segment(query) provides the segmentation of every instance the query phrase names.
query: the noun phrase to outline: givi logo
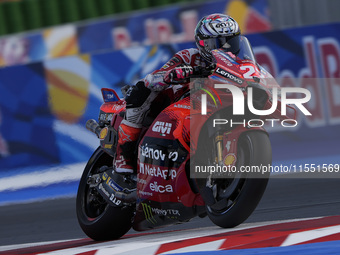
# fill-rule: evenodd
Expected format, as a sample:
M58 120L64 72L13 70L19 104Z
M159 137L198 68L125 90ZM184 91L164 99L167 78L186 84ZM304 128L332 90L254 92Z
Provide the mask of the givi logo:
M166 134L170 134L172 126L172 124L170 123L158 121L153 125L152 130L153 132L160 133L164 135Z

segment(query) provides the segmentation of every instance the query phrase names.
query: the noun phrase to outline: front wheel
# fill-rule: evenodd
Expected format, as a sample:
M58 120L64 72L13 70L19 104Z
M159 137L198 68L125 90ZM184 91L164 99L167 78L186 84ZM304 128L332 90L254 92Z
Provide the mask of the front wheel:
M88 177L99 172L101 166L112 166L112 158L99 147L92 155L85 168L79 184L76 203L76 209L78 221L80 226L86 235L93 239L98 241L118 239L126 233L131 228L133 215L134 215L134 209L128 206L122 207L114 207L109 205L94 188L90 188L87 183Z
M219 179L217 178L212 180L213 188L213 194L216 202L206 208L209 217L214 224L224 228L229 228L237 226L246 220L256 208L266 188L270 172L264 173L259 173L256 174L242 173L235 174L232 178L224 179ZM250 131L241 135L238 142L237 157L236 166L238 170L242 166L267 166L271 164L272 158L272 153L270 141L268 136L265 132L259 131Z

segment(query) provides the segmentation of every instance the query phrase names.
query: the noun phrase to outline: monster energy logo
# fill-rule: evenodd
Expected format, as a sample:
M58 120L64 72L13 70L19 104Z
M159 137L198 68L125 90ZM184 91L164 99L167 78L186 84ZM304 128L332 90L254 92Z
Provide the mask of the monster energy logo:
M150 206L146 204L142 203L143 211L145 215L146 220L152 224L154 224L154 226L157 222L153 215L151 206Z

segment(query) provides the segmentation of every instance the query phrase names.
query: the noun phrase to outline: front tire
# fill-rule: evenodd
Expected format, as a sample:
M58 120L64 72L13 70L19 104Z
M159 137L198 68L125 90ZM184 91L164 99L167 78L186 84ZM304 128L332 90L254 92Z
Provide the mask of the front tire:
M206 207L208 216L214 224L224 228L232 228L244 222L251 214L255 209L261 199L266 187L270 173L268 172L264 174L261 173L257 174L252 173L251 175L242 173L230 180L222 179L216 179L216 188L214 194L216 202L215 204ZM272 160L272 153L270 141L268 136L265 132L259 131L249 131L249 132L242 134L238 142L237 161L236 165L238 169L242 166L267 166L271 164Z
M100 167L105 166L112 166L112 158L99 147L93 154L87 164L82 175L79 185L76 202L76 211L79 224L85 234L94 240L100 241L117 239L124 235L131 228L134 211L132 207L124 206L126 207L114 207L109 205L94 188L90 188L87 182L90 175L97 173Z

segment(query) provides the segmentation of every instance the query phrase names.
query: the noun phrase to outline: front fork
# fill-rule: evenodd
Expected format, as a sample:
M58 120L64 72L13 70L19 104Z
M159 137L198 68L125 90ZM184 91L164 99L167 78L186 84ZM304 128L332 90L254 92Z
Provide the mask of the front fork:
M235 166L237 161L237 147L238 141L240 137L243 133L248 132L252 130L257 130L261 131L266 132L262 127L251 127L251 128L240 126L230 131L219 130L215 133L213 137L213 142L214 142L213 146L215 155L215 163L219 166L223 167L224 166Z
M218 164L218 165L222 166L223 164L223 133L222 131L218 131L215 136L215 141L216 155L217 156L216 161Z
M214 144L213 145L214 150L213 152L215 156L215 161L219 166L223 167L224 162L223 161L223 137L224 133L222 131L218 131L215 135L213 141ZM214 174L210 173L209 177L208 175L206 186L210 188L213 188L212 175Z
M209 162L209 164L217 165L221 167L228 166L235 166L237 161L237 146L239 138L242 134L251 130L255 130L266 131L261 127L257 127L247 128L240 126L230 131L226 131L222 130L218 131L211 137L212 145L212 160L213 162ZM207 205L212 205L217 202L215 199L217 196L218 191L216 183L216 178L220 178L226 180L228 179L233 180L234 172L222 173L223 176L217 176L220 174L211 172L207 177L204 188L200 188L200 193L204 200Z

